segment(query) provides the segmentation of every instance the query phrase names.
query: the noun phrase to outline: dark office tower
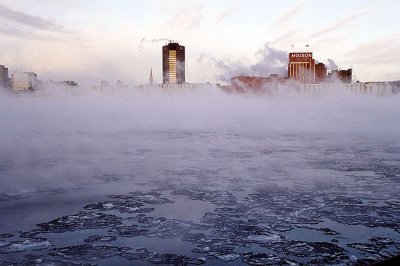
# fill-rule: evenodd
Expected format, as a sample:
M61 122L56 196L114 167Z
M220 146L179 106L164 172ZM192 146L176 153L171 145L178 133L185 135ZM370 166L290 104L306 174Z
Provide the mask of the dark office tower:
M163 46L163 83L176 83L180 84L185 83L185 47L180 45L177 43L172 42L167 45Z

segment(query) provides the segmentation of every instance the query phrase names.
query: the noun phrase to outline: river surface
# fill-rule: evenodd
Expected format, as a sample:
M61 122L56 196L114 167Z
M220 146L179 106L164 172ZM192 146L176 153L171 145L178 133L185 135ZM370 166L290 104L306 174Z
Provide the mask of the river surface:
M83 108L87 103L71 100L63 103L60 112L55 103L31 104L38 99L12 99L1 110L2 131L0 157L0 265L149 265L160 264L187 265L365 265L400 253L400 138L396 138L397 129L387 125L400 121L398 116L392 117L385 123L390 134L380 134L386 130L371 131L374 127L370 125L359 130L333 131L327 126L320 130L301 130L297 127L274 130L264 127L254 127L247 123L245 129L226 124L223 130L215 125L200 128L212 115L192 114L203 123L184 127L175 121L176 128L156 126L163 123L159 116L150 115L152 128L143 126L143 121L135 121L136 116L125 116L123 122L111 108L94 104L91 108ZM88 111L80 116L73 106ZM118 126L138 122L142 126ZM16 106L17 101L25 103L29 107ZM73 108L73 115L67 113L68 108ZM252 116L257 119L267 114Z

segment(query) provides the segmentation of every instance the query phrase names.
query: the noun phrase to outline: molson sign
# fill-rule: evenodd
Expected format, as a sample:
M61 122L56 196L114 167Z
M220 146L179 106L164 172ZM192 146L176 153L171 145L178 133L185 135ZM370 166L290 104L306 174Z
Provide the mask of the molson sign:
M289 53L289 62L309 62L312 58L312 53L307 52L303 52L301 53Z

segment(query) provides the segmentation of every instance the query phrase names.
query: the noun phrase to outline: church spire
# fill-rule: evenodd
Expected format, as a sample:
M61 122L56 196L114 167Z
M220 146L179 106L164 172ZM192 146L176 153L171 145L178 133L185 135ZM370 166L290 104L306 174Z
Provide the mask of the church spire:
M151 67L150 74L149 82L152 86L153 82L153 76L152 69Z

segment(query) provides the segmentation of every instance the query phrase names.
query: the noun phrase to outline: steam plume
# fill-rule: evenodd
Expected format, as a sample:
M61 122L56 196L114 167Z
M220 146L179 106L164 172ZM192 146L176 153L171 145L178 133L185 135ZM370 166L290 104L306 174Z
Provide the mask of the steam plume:
M255 53L257 57L257 62L251 64L246 64L242 61L232 61L229 59L217 59L211 56L203 54L198 58L198 63L203 63L207 62L214 65L216 69L215 77L217 81L228 82L233 76L242 75L265 76L272 74L276 74L283 75L286 73L287 65L287 60L288 56L287 52L278 49L270 46L270 43L266 43L260 50Z

